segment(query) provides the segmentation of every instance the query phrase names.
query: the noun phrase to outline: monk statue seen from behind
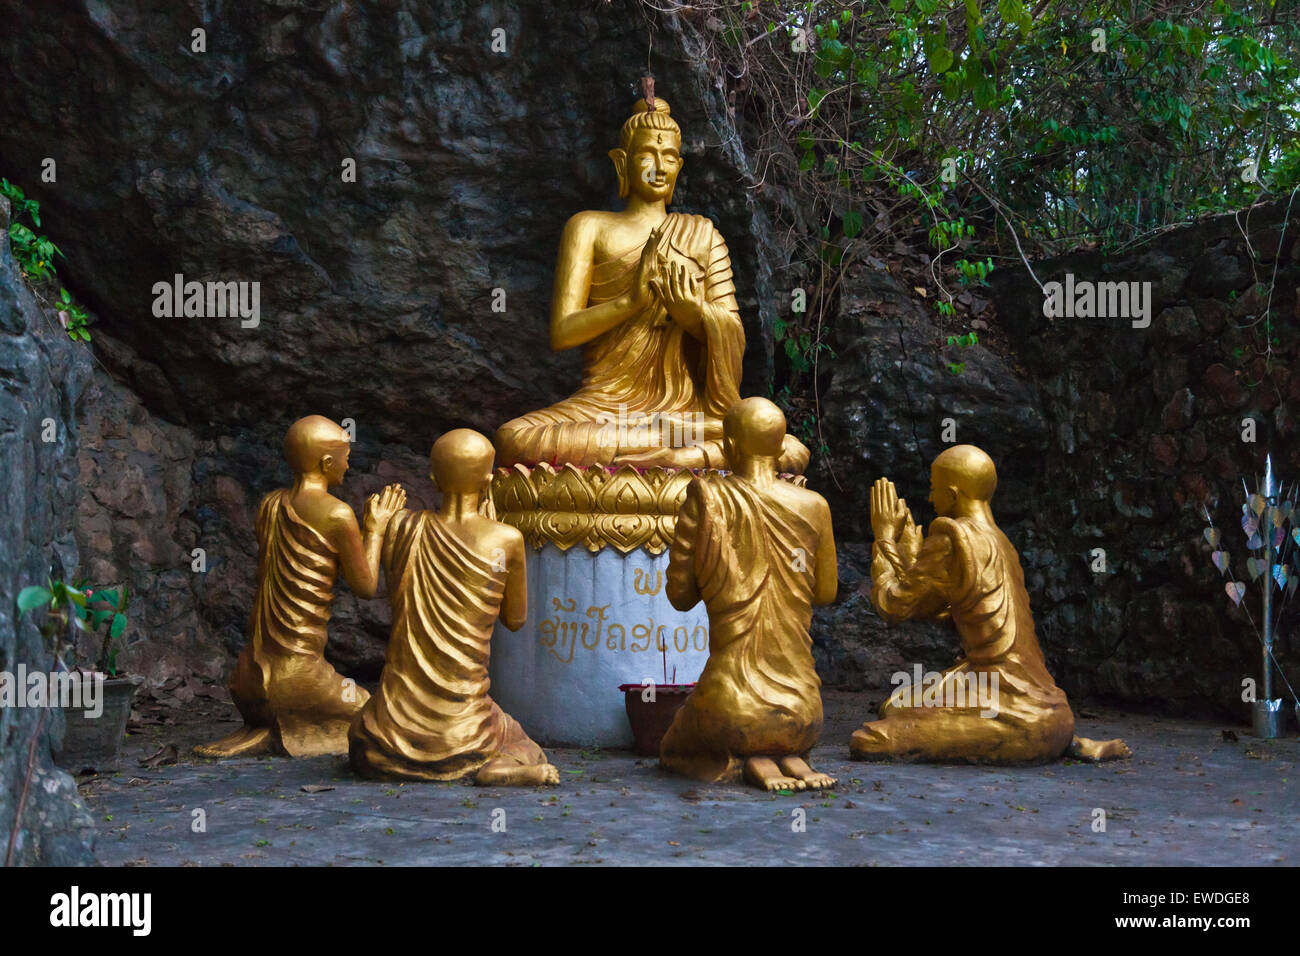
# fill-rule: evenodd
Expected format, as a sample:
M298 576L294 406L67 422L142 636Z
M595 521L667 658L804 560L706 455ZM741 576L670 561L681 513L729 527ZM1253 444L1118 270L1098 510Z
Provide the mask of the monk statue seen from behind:
M749 398L732 407L724 419L726 454L736 470L729 474L708 473L691 481L677 521L666 586L667 597L681 611L705 601L709 619L709 657L695 688L677 713L661 744L660 764L671 771L708 782L741 779L766 790L832 787L835 779L811 769L806 755L819 738L823 721L820 682L814 668L809 631L813 606L831 603L837 591L837 566L830 511L822 496L776 477L787 422L779 408L763 398Z
M583 211L572 217L563 230L554 284L550 329L553 350L582 347L584 375L581 388L567 399L504 424L495 436L501 465L551 463L713 468L728 468L722 441L722 417L737 400L745 342L727 245L708 217L666 212L682 165L681 132L665 100L653 96L652 86L622 128L619 147L610 152L626 204L621 212ZM809 459L808 449L792 436L785 436L775 464L780 471L802 473Z
M404 506L405 493L395 484L368 498L362 535L351 507L328 492L341 483L348 468L350 445L346 431L325 417L310 416L293 423L285 438L284 455L295 475L293 487L273 491L262 499L255 524L259 549L256 592L249 624L249 639L238 659L229 690L246 725L232 735L194 749L202 757L229 757L271 752L294 756L346 753L349 723L367 699L367 692L339 675L323 657L335 581L340 565L351 590L362 598L375 595L380 547L389 518Z
M867 723L850 737L853 758L1012 764L1050 761L1067 753L1091 761L1130 756L1122 740L1095 741L1074 737L1074 718L1064 693L1049 675L1035 631L1024 576L1016 550L994 521L990 503L998 480L992 459L975 445L957 445L944 450L932 463L930 499L938 516L925 539L890 481L878 479L871 492L871 518L874 534L871 601L885 621L950 617L960 637L963 658L943 673L937 686L902 685L880 708L880 719Z
M472 775L478 785L541 785L558 783L558 772L524 730L488 696L490 640L498 617L512 631L524 624L527 600L524 541L519 530L483 515L494 456L492 443L476 431L459 428L440 437L432 447L430 475L444 496L439 511L401 512L392 519L384 542L382 560L392 608L392 631L379 688L357 717L350 731L350 760L355 772L368 778L450 780Z

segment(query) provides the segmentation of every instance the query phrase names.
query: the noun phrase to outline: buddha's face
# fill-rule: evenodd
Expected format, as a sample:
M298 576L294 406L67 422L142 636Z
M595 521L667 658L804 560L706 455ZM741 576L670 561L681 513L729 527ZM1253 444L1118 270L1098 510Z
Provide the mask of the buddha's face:
M680 137L673 132L648 129L639 129L634 133L628 149L625 172L630 192L647 201L671 201L676 179L682 166Z

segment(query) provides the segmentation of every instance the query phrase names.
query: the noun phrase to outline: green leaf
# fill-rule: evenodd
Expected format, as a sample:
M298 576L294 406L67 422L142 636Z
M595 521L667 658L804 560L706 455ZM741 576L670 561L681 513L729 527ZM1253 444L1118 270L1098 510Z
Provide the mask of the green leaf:
M862 215L859 211L850 210L845 213L843 219L843 230L845 237L852 239L861 233L862 225Z
M127 625L127 619L124 614L118 613L113 617L110 633L110 637L115 639L119 637Z
M42 586L30 586L21 590L17 599L17 604L20 614L25 613L39 607L48 606L52 598L52 592Z
M810 110L815 114L820 104L826 95L826 91L821 89L813 88L808 91L807 100Z

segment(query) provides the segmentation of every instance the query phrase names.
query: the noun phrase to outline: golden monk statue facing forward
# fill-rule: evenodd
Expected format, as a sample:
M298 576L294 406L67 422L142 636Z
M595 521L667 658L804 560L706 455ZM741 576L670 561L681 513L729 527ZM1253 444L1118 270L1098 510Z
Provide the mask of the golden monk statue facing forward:
M518 631L526 617L525 543L519 530L481 515L492 472L494 448L481 433L458 428L436 440L430 456L431 476L444 496L439 511L401 512L391 520L383 548L383 565L392 607L392 630L380 686L350 730L350 760L357 773L365 777L448 781L473 774L478 785L538 785L558 783L558 772L524 730L488 696L490 641L498 615L507 628Z
M726 475L710 472L691 481L677 521L665 593L678 610L687 610L703 599L709 615L709 657L696 686L676 715L661 744L660 763L668 770L708 782L740 779L766 790L832 787L835 779L811 769L806 756L821 734L823 719L820 682L814 668L809 631L813 605L833 602L837 588L837 565L829 507L820 495L777 478L777 461L782 452L786 421L780 409L763 398L749 398L735 405L724 418L726 453L736 471Z
M1074 718L1064 693L1049 675L1035 632L1024 576L1016 550L995 523L990 504L998 479L992 459L975 445L957 445L944 450L932 463L930 500L939 516L924 539L892 483L881 477L871 491L871 520L874 534L871 601L886 621L950 616L960 637L963 657L940 675L937 686L902 685L880 708L880 717L852 734L849 747L853 758L990 763L1032 763L1052 760L1066 753L1091 761L1130 756L1122 740L1094 741L1074 736Z
M722 417L737 402L745 338L736 300L729 253L722 237L707 217L666 212L682 165L680 128L670 115L668 103L649 92L622 127L619 148L610 151L626 206L621 212L583 211L570 218L562 235L551 308L551 344L555 351L583 346L584 384L571 398L504 424L495 436L501 465L552 463L714 468L728 468L722 440ZM803 473L810 452L794 436L785 436L775 464L780 471Z
M295 421L286 435L283 453L295 476L294 487L273 491L262 499L256 521L259 555L256 592L249 626L250 638L239 657L229 690L246 724L232 735L194 749L204 757L228 757L273 752L295 756L346 753L349 722L367 699L367 692L339 675L323 657L335 581L340 565L351 590L361 597L372 597L377 587L379 551L388 520L405 505L405 493L395 484L368 498L363 537L351 508L327 490L340 485L348 468L350 445L346 431L325 417L311 416Z

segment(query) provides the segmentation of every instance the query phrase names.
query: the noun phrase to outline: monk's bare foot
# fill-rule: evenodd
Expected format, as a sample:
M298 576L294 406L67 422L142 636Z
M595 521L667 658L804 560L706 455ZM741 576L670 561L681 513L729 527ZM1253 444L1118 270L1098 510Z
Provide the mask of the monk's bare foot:
M751 757L746 760L744 767L744 777L747 782L754 786L767 791L788 790L795 791L807 789L807 783L796 777L784 775L774 760L767 757Z
M813 770L802 757L783 757L779 762L779 769L788 776L795 777L803 781L808 789L823 789L833 787L836 782L836 778Z
M1096 762L1127 758L1132 756L1132 752L1122 739L1114 739L1106 741L1099 741L1075 736L1067 752L1071 756L1085 761Z
M851 735L849 745L851 759L861 760L885 760L892 756L889 739L885 733L877 729L874 725L881 722L870 722L865 724Z
M534 764L522 765L513 761L501 760L493 760L484 765L477 773L474 781L477 786L539 786L558 785L559 781L558 770L551 764Z
M197 755L212 758L223 758L258 755L270 752L271 733L269 728L256 728L244 727L234 733L211 743L196 745L193 750Z

